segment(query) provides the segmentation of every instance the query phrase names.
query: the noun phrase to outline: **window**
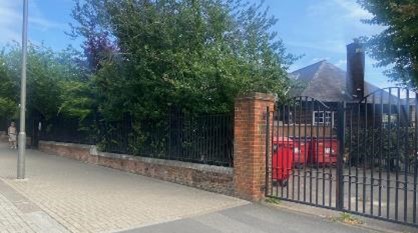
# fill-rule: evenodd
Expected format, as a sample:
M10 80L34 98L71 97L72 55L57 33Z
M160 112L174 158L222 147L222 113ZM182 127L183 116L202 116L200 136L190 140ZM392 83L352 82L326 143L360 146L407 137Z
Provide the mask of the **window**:
M314 125L322 124L329 125L333 126L334 124L334 112L328 111L314 111L313 114L313 121Z
M391 124L392 123L395 123L397 120L397 114L391 114L389 118L389 116L389 114L383 114L382 121L384 123L389 123L389 119L390 119Z
M390 115L386 113L385 112L382 116L382 120L383 126L384 128L388 128L389 126L394 127L397 125L398 117L398 115L396 114L392 114Z

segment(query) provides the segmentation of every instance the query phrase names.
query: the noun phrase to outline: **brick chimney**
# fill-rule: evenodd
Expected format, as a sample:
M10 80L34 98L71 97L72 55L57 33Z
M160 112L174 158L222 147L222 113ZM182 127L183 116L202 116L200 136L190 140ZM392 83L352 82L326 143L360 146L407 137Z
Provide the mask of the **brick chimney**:
M365 54L364 50L363 45L356 41L348 45L347 46L347 72L346 85L348 94L352 96L353 100L361 100L364 96L364 89L365 67Z

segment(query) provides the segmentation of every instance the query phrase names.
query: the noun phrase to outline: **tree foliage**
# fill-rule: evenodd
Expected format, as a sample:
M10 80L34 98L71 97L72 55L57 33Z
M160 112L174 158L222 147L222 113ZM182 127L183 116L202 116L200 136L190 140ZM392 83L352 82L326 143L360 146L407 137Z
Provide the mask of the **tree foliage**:
M414 0L358 0L362 7L373 14L373 18L368 20L364 20L365 23L376 25L384 26L385 28L382 33L368 38L364 38L369 48L371 56L379 61L378 65L384 67L389 65L394 67L386 72L392 80L400 82L407 86L418 88L418 2Z
M166 113L173 105L192 112L228 112L232 110L233 100L238 94L253 91L267 92L283 95L288 83L286 70L295 57L287 54L281 41L272 30L278 19L269 16L267 10L263 10L263 4L249 5L239 0L161 0L155 1L145 0L127 0L101 1L87 0L82 3L78 1L72 15L79 24L73 26L73 35L84 38L84 49L99 65L92 80L97 90L99 109L104 116L110 119L120 119L124 113L129 113L136 118L157 117ZM107 56L103 57L91 52L104 47L112 49L104 49Z
M0 54L0 120L9 120L15 117L17 112L16 97L17 89L16 84L12 78L4 58L4 50Z
M69 48L61 52L54 52L50 49L43 46L37 46L30 44L28 48L27 78L27 110L29 115L36 114L41 115L45 120L61 114L71 115L80 118L86 113L80 112L86 104L80 104L80 97L76 95L77 92L85 90L87 84L83 78L84 69L76 61L79 57L73 49ZM16 44L6 47L0 55L0 111L6 118L17 117L17 103L20 98L21 56L21 48ZM80 109L76 114L71 112L75 108Z

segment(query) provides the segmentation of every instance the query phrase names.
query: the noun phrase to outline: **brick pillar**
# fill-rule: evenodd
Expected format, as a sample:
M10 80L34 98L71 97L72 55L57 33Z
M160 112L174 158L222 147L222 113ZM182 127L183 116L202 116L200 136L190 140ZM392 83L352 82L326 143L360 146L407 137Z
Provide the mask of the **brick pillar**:
M253 201L258 201L264 197L266 170L266 158L265 154L266 150L266 108L269 107L273 110L275 101L275 97L268 94L258 93L254 93L245 96L239 97L235 100L234 144L234 186L236 195L241 198Z

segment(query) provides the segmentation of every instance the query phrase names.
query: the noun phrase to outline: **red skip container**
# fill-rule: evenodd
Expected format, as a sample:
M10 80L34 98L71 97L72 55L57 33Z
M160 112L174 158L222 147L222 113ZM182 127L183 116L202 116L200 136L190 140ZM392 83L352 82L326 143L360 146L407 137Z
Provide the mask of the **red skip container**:
M291 138L293 140L294 148L294 152L293 163L295 167L302 167L306 165L308 161L309 153L310 155L311 146L310 146L312 139L307 137L295 137Z
M293 140L287 137L273 138L273 145L272 168L272 178L274 183L277 183L283 186L286 186L289 178L292 171L293 163L293 154L294 144Z
M339 152L339 141L335 138L314 138L311 143L312 150L311 151L311 157L309 161L315 164L328 166L326 165L335 165L337 161L337 156Z

